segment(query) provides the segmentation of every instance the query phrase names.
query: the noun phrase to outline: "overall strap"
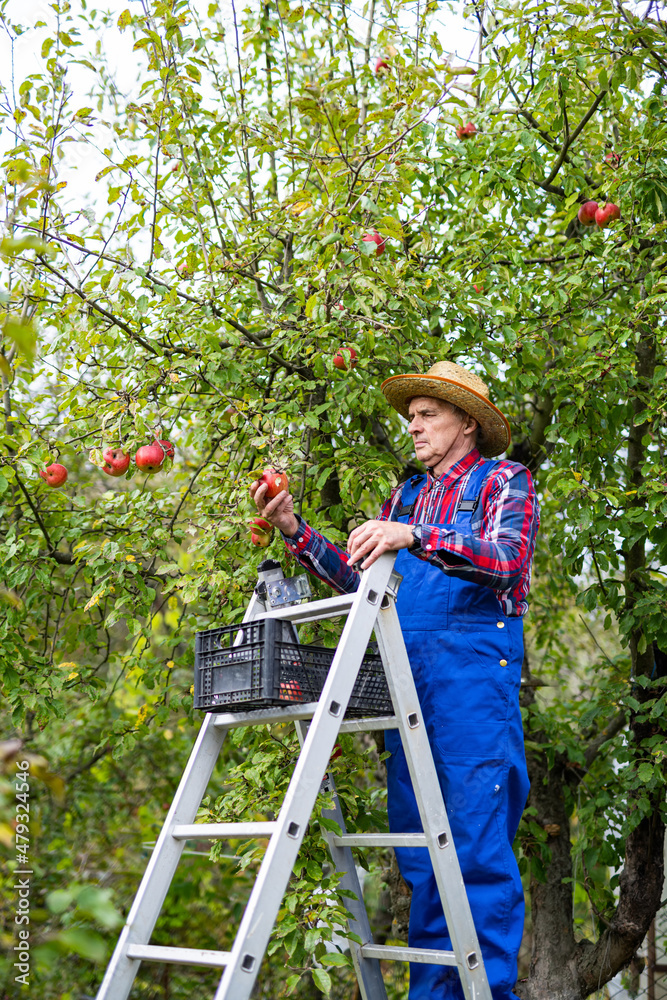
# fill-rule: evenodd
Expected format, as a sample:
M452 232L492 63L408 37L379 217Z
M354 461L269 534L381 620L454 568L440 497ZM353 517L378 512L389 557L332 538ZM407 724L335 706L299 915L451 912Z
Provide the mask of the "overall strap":
M413 512L417 497L428 479L425 475L419 475L412 478L404 483L401 491L400 506L397 510L395 507L391 520L396 520L400 517L411 517Z
M455 512L452 523L458 527L470 522L479 504L482 487L487 477L498 465L498 461L481 461L470 473Z

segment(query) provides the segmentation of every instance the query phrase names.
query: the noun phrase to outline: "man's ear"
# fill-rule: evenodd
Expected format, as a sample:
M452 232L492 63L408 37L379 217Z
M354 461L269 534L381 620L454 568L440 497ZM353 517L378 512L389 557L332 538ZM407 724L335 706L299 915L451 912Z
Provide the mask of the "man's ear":
M479 428L479 422L473 417L469 414L466 414L463 426L464 433L475 433Z

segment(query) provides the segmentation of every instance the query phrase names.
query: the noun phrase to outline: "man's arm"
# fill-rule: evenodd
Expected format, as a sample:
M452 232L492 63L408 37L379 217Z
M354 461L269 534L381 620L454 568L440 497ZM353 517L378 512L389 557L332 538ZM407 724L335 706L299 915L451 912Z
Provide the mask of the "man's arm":
M385 550L407 548L417 557L432 563L449 573L500 590L510 589L522 579L525 567L532 558L539 519L539 510L530 473L520 465L500 470L490 477L481 499L483 514L481 523L474 534L469 529L465 534L448 524L401 525L387 520L394 505L392 497L383 507L378 520L366 522L351 533L348 545L351 563L363 558L363 568L370 566ZM404 529L400 537L396 531L397 527Z
M469 530L464 534L451 525L422 525L417 529L418 543L411 551L418 557L437 565L451 574L499 590L509 590L520 583L533 556L536 536L539 524L539 508L530 473L522 467L508 476L506 469L494 476L482 496L483 514L478 530L474 534Z
M285 545L301 565L314 575L341 593L352 593L358 588L360 576L348 564L348 557L339 547L309 526L303 519L299 518L296 532L291 536L283 535Z
M257 481L250 486L250 492L261 515L280 530L287 548L304 568L339 592L350 593L355 591L359 584L359 574L349 567L347 556L340 548L313 529L301 518L294 514L293 498L287 491L283 491L267 503L265 495L267 490L266 485L259 486Z

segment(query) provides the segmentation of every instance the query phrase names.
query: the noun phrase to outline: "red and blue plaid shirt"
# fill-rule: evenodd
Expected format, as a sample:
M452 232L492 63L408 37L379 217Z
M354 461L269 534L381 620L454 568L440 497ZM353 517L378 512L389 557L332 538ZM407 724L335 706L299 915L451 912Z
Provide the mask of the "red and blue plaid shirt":
M481 460L479 451L475 449L437 478L428 471L426 483L416 499L410 522L420 525L420 544L410 548L410 553L445 570L455 570L456 575L492 589L507 616L523 616L526 612L536 535L539 525L539 508L530 473L523 465L504 460L498 461L483 482L478 507L470 523L470 534L462 534L451 525L471 472ZM348 564L345 552L299 518L299 527L292 538L283 536L287 547L305 568L339 592L353 592L358 587L359 575ZM400 510L402 486L397 486L383 505L377 519L390 520Z

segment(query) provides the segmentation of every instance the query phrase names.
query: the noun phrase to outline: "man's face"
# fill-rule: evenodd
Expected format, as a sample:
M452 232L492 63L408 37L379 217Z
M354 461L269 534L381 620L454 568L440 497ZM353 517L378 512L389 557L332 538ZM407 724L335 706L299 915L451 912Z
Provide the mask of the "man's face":
M456 461L474 447L475 441L474 432L477 426L476 421L471 418L463 420L450 404L444 401L429 397L414 397L409 404L409 422L408 432L413 436L416 458L438 473L441 463L450 464L450 459Z

